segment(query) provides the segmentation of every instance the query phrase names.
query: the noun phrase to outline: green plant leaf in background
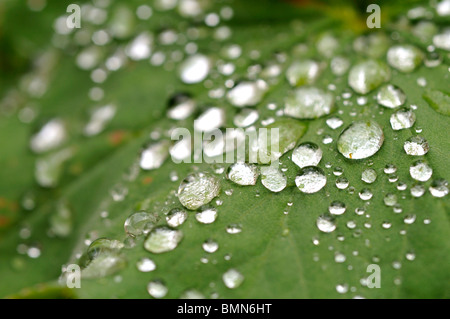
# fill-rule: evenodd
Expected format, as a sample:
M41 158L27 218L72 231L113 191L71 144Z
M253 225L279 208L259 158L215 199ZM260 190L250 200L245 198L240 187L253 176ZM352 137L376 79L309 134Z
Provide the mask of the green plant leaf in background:
M65 26L67 1L36 1L18 2L10 0L0 3L0 75L0 133L2 150L0 160L0 296L18 298L354 298L449 298L449 208L448 191L450 147L449 136L449 14L444 1L397 4L381 1L382 29L372 30L365 28L366 4L341 1L312 4L302 2L178 0L82 1L82 28L71 30ZM255 185L239 186L226 177L230 163L176 163L171 159L181 153L170 137L176 127L194 131L194 120L204 118L200 128L217 127L281 128L281 152L278 178L287 185L275 193L260 176ZM312 170L293 162L296 146L308 142L320 148L318 171L327 182L311 194L299 190L296 177ZM187 210L180 202L181 183L189 183L193 176L209 187L204 205L196 210ZM382 129L354 135L354 143L338 149L341 133L354 122L375 123ZM82 266L81 289L67 289L64 271L69 264ZM381 271L381 288L368 288L369 264L379 264ZM372 155L357 159L340 153L339 149L364 151L373 150L375 138L379 143ZM241 85L252 86L250 97L231 91ZM416 135L426 139L415 144Z

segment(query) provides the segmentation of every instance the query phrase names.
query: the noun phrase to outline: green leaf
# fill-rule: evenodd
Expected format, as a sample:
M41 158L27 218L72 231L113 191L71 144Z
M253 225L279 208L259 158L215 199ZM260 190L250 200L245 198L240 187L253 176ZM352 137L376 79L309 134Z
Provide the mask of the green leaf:
M413 127L395 131L390 127L390 117L396 110L385 108L376 102L378 87L362 97L348 85L348 68L369 57L387 66L386 52L392 45L409 42L425 53L433 38L414 40L418 19L383 20L383 28L372 33L361 24L367 12L339 3L339 8L350 21L337 18L337 6L312 7L291 5L270 1L231 1L226 4L201 1L205 13L219 13L219 27L228 25L232 34L223 41L218 34L228 31L204 24L204 14L197 18L180 15L179 9L162 10L155 6L150 20L138 20L134 15L141 1L117 1L105 9L111 19L127 19L123 31L117 22L106 21L99 26L84 20L82 29L69 35L57 35L52 28L55 20L66 12L63 5L50 2L42 13L32 12L25 3L7 2L0 4L6 13L0 24L5 30L0 39L13 45L1 55L8 67L0 65L1 78L0 131L3 152L0 158L0 296L18 298L149 298L148 282L162 283L168 290L165 298L178 298L193 294L213 298L449 298L448 269L450 264L449 221L449 195L438 197L430 191L440 182L442 195L448 189L450 152L448 108L448 52L436 48L441 61L432 67L422 63L411 73L401 73L390 67L389 83L401 89L417 119ZM238 186L226 178L226 170L232 163L174 163L169 156L160 167L152 170L139 169L139 157L144 146L157 140L169 141L173 128L184 127L192 131L194 118L211 106L222 107L225 113L225 123L221 128L234 127L233 118L240 110L226 102L226 93L233 84L244 79L263 79L268 85L268 91L254 108L259 116L254 128L280 128L280 169L287 178L287 187L278 193L271 192L261 184L261 176L255 186ZM153 34L152 54L165 57L163 64L127 60L119 70L109 70L104 83L93 83L90 71L81 70L76 63L77 55L92 43L83 41L83 33L106 28L113 23L120 34L100 48L104 55L99 66L103 69L107 59L144 31ZM282 112L286 98L293 90L285 74L291 64L301 60L314 60L320 63L320 73L310 84L334 95L332 115L304 121L285 117ZM337 140L343 130L355 121L376 121L384 131L384 144L372 157L359 160L347 159L337 151ZM153 217L148 229L170 229L166 218L173 209L186 210L188 219L176 229L182 234L166 251L143 244L150 235L128 236L124 229L125 220L134 212L145 211ZM294 182L301 169L291 161L292 149L302 142L316 143L324 154L318 166L325 172L327 183L317 194L301 193ZM200 172L215 175L222 191L204 207L187 211L179 201L177 191L181 181L190 174ZM30 140L43 125L53 118L61 119L66 130L66 139L57 147L40 155L30 151ZM193 51L205 54L214 66L206 80L196 84L183 84L178 75L180 63ZM170 119L166 114L170 99L178 92L187 92L196 103L196 112L182 120ZM115 113L98 135L87 136L84 129L97 107L114 104ZM345 204L345 213L331 217L337 228L329 233L320 232L316 224L320 216L328 216L329 205L336 200ZM402 147L405 140L418 134L427 139L431 150L422 157L408 156ZM68 289L61 268L77 263L82 269L81 289ZM425 161L434 171L427 182L416 182L410 175L410 166L419 159ZM368 288L364 280L370 275L367 266L378 264L381 270L381 288ZM195 216L202 208L217 209L217 219L211 224L200 223ZM36 163L50 164L47 172L54 182L47 185L35 177ZM408 13L409 6L386 6L386 18ZM375 170L378 178L371 185L361 181L361 173L368 168ZM151 259L157 268L146 273L137 269L143 257ZM100 87L105 94L98 102L89 99L93 87ZM439 16L429 22L442 33L446 18ZM42 96L33 89L33 77L46 84ZM242 53L234 60L226 49L238 44ZM410 191L417 185L422 185L426 193L416 198ZM346 189L336 188L336 180L345 178L350 182ZM226 63L235 67L232 75L219 72ZM344 124L336 128L326 123L338 116ZM373 196L365 201L358 194L368 188ZM280 67L280 74L270 75L267 66ZM218 243L218 249L204 249L205 243ZM386 165L396 165L395 173L385 173ZM394 206L385 205L385 195L397 202ZM159 236L157 245L167 245L167 237ZM228 5L233 9L233 18L227 20ZM436 10L424 2L417 2L428 10ZM57 155L70 149L62 161ZM354 30L364 30L367 34L357 34Z

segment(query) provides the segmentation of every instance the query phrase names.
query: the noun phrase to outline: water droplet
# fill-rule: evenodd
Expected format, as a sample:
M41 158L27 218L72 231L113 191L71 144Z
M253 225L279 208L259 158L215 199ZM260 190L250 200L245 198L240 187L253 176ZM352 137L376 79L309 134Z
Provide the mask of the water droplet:
M400 106L404 104L406 97L405 93L399 88L393 85L389 84L381 87L378 92L377 97L377 102L381 105L388 108L395 108Z
M393 205L397 204L397 196L395 194L389 193L387 194L386 194L383 200L385 205L388 206L395 206Z
M140 159L140 167L145 170L150 170L159 168L163 164L169 153L170 142L166 140L162 140L162 141L151 144L142 151Z
M227 98L230 103L234 106L238 107L253 106L259 103L263 97L268 88L267 84L263 80L259 80L254 82L246 81L241 82L238 84L227 93Z
M362 172L362 178L361 176L362 181L363 181L370 184L374 182L375 182L376 178L377 178L377 174L375 170L370 168L366 169Z
M133 60L137 61L147 59L151 55L153 39L152 35L147 32L143 32L131 41L125 50L127 55Z
M133 237L139 236L143 234L148 234L153 228L157 221L155 216L144 211L140 211L130 215L125 221L124 226L125 232L129 235Z
M196 290L192 289L186 291L181 294L180 299L205 299L205 296L200 292Z
M171 227L177 227L183 224L186 220L188 216L187 212L181 209L175 208L174 208L167 214L166 219L167 224Z
M412 196L418 198L416 197L421 197L425 192L425 187L421 185L416 185L412 187L410 191Z
M205 241L202 245L203 250L208 253L213 253L217 251L219 247L219 244L213 240L209 239L210 240Z
M292 156L292 161L301 168L308 166L317 166L322 158L322 151L315 143L306 142L301 144L293 151Z
M260 168L261 174L261 182L265 188L266 187L269 190L273 192L279 192L283 190L287 185L287 178L283 172L276 167L271 165L269 166L263 166Z
M239 113L234 116L233 122L236 126L242 128L247 127L253 124L258 120L259 116L259 115L258 111L246 108L244 108Z
M30 142L30 146L33 151L37 153L42 153L50 150L55 148L59 146L66 140L67 136L66 128L64 122L60 119L53 119L48 122L32 137Z
M285 101L284 111L285 115L300 119L311 119L318 118L331 113L334 108L334 98L332 94L315 87L302 87L289 94Z
M370 120L368 121L358 121L353 123L345 129L339 137L337 144L338 151L345 157L351 159L361 159L369 157L375 154L382 146L384 139L384 135L381 127L374 121Z
M431 167L425 162L420 160L419 160L417 161L416 161L411 165L409 169L411 177L416 180L423 182L427 181L431 178L433 171Z
M433 43L435 47L448 51L450 51L450 30L447 28L441 33L434 35L433 39Z
M410 215L406 215L404 219L404 223L407 224L412 224L414 223L416 219L416 215L412 214L408 214Z
M304 60L302 61L298 61L291 64L286 71L286 77L289 83L293 86L299 86L307 84L313 84L318 77L320 73L320 65L316 61L310 60Z
M137 263L136 264L137 269L142 272L150 272L156 269L156 265L153 260L150 259L146 257L142 257L144 258L139 259Z
M335 184L338 189L345 189L349 186L349 182L347 178L343 177L338 177L336 180Z
M224 125L225 121L225 111L221 108L215 107L211 107L201 114L194 122L194 129L199 132L211 132L219 128Z
M89 121L84 128L84 134L87 136L93 136L98 134L102 132L107 123L113 118L116 112L116 108L113 104L110 104L97 108L92 112L91 117Z
M429 190L432 196L440 198L445 196L447 195L449 191L448 187L448 183L446 180L442 179L435 179L437 180L433 180L429 188Z
M325 186L327 181L326 177L324 173L321 169L317 167L310 166L302 169L299 175L296 177L295 182L300 191L304 193L309 193L307 194L315 193L321 190Z
M348 83L352 89L356 92L360 94L366 94L380 86L383 83L389 80L390 76L390 71L388 66L380 61L371 60L367 60L356 64L352 67L349 73L348 79Z
M404 144L404 149L405 151L408 155L419 156L425 155L429 150L429 145L426 139L420 136L414 136L407 139Z
M343 120L341 118L337 117L332 117L326 120L326 124L333 130L338 128L342 126L343 124Z
M153 297L158 299L161 298L165 297L168 291L168 289L165 284L161 281L157 280L155 280L148 283L147 288L148 293Z
M412 127L414 124L416 120L416 116L414 112L410 109L406 108L403 108L398 111L394 113L391 115L390 120L391 126L393 130L400 130Z
M175 249L183 238L183 233L179 230L175 230L168 227L158 227L152 230L147 238L144 243L144 248L149 251L156 254L170 251Z
M244 280L244 276L238 271L235 269L230 269L224 273L222 277L224 283L226 287L230 289L234 289L240 286Z
M209 224L213 223L216 219L218 215L217 211L215 208L209 207L205 207L199 212L197 212L195 216L197 221L203 224Z
M390 65L395 68L403 72L411 72L417 67L421 64L424 57L424 55L421 50L414 46L406 44L402 45L397 45L393 46L388 50L387 55L387 60Z
M168 107L167 114L169 118L176 120L183 120L187 118L195 111L196 105L195 101L187 94L182 93L178 93L171 97L168 103Z
M228 169L227 174L227 178L233 182L239 185L246 186L251 185L255 185L257 181L259 174L259 170L257 166L252 164L242 163L236 163L231 165Z
M319 216L316 222L316 224L319 230L326 233L330 233L334 231L336 229L336 225L334 220L331 216L321 215L323 216Z
M232 234L237 234L241 232L242 232L242 228L238 225L234 224L231 224L227 226L226 231L227 233Z
M59 237L65 237L69 236L72 231L73 224L72 217L72 212L68 205L65 201L60 201L62 202L58 202L56 210L51 216L49 220L50 224L50 229L51 233Z
M336 291L341 294L344 294L348 292L348 288L349 288L347 284L340 284L336 286Z
M218 179L214 176L210 174L206 173L193 173L195 174L188 175L181 183L178 189L178 197L182 205L187 208L191 210L195 210L200 207L208 203L215 197L219 195L220 189L220 183Z
M340 215L344 214L346 210L346 204L340 201L334 201L329 205L328 209L331 215Z
M198 83L204 80L208 76L211 66L211 62L209 58L204 55L200 54L196 54L189 57L181 64L180 69L180 77L183 82L189 84Z
M366 188L362 189L359 193L359 196L362 200L366 201L371 199L373 195L373 194L370 189Z
M38 184L43 187L50 188L57 186L61 176L64 162L71 158L73 154L73 149L67 148L53 153L49 154L42 157L38 158L35 163L35 177Z

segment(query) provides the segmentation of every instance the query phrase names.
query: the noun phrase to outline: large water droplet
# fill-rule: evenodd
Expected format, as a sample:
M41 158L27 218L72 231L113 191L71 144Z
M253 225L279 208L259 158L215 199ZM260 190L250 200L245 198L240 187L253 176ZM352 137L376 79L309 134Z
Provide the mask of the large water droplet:
M330 216L324 215L322 215L317 218L316 224L319 230L326 233L330 233L334 231L336 228L335 220Z
M257 166L252 164L242 163L236 163L231 165L228 169L227 174L227 178L237 184L242 186L255 185L257 181L259 174L259 170Z
M299 119L314 119L331 113L334 107L334 98L332 94L315 87L302 87L289 94L285 101L284 114Z
M377 178L377 174L375 170L370 168L367 169L366 169L362 172L362 176L361 179L365 182L370 184L371 183L375 182L376 178Z
M261 184L269 190L273 192L279 192L283 190L287 185L287 178L283 172L275 166L271 165L269 166L264 166L260 167L261 175Z
M157 218L152 214L150 214L144 211L140 211L130 215L125 221L124 226L125 232L129 235L133 237L139 236L143 234L148 234L153 228L157 221Z
M425 155L429 150L429 145L426 139L420 136L414 136L407 139L404 144L404 149L405 151L408 155L419 156Z
M48 122L41 128L39 132L34 135L31 139L30 144L31 149L35 152L38 153L46 152L59 146L64 142L67 136L66 128L64 122L60 119L53 119Z
M424 55L421 50L414 46L406 44L401 45L396 45L390 48L387 53L387 60L390 65L395 68L403 72L411 72L417 67L421 64L424 57Z
M218 179L214 176L210 174L206 173L193 173L195 174L188 175L181 183L178 189L178 197L182 205L190 210L194 210L210 202L214 197L218 196L220 189L220 183Z
M292 161L301 168L308 166L317 166L322 158L322 151L315 143L306 142L301 144L293 151L292 156Z
M211 62L209 58L204 55L200 54L196 54L189 57L181 64L180 69L180 77L183 82L189 84L197 83L202 81L208 76L211 66Z
M338 151L345 157L351 159L361 159L369 157L375 154L382 146L384 139L384 135L381 127L374 121L371 120L367 121L357 121L348 126L339 137L337 144Z
M416 180L423 182L427 181L431 178L433 171L433 170L426 162L419 160L417 161L416 161L411 165L409 169L411 177Z
M293 86L299 86L307 84L313 84L318 77L320 73L320 66L318 62L311 60L304 60L295 62L289 66L286 72L286 77L289 83Z
M200 115L194 122L194 129L199 132L211 132L220 127L224 125L225 119L225 113L223 109L216 107L211 107Z
M197 212L195 216L197 221L203 224L209 224L213 223L216 219L218 215L217 211L215 208L211 207L205 207L199 212Z
M440 198L445 196L449 193L448 182L444 179L435 179L437 180L433 180L429 188L429 190L432 196Z
M324 173L320 168L311 166L310 167L306 167L301 170L300 175L296 176L295 182L300 191L304 193L309 193L307 194L315 193L321 190L325 186L327 181L326 177Z
M352 89L358 93L362 94L366 94L378 87L383 83L390 79L390 72L389 67L385 64L379 61L372 60L368 60L356 64L352 67L349 73L348 79L348 83Z
M158 227L153 230L146 239L144 243L144 248L149 251L156 254L171 251L175 249L183 238L183 233L179 230L175 230L168 227Z
M405 103L406 97L406 96L402 90L394 85L389 84L381 87L378 92L377 97L377 101L379 104L388 108L395 108L400 106Z
M391 115L390 120L391 126L393 130L399 130L409 128L413 126L416 120L416 116L414 112L410 109L408 108L402 108L396 112Z
M167 224L171 227L177 227L183 224L186 220L188 216L187 212L181 209L175 208L174 208L167 214L166 219Z

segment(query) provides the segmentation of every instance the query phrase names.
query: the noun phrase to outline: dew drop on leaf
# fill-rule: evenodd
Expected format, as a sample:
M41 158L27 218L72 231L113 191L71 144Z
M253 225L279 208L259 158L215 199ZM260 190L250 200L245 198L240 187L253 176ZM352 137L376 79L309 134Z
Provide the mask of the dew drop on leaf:
M179 230L175 230L165 226L161 226L154 229L150 232L144 243L144 248L149 251L156 254L162 253L174 250L179 244L183 237L183 233Z
M296 177L295 182L299 190L304 193L310 194L315 193L321 190L325 186L327 181L326 177L324 173L319 167L310 166L302 169L299 175Z
M368 121L358 121L353 123L345 129L339 137L337 144L338 151L345 157L351 159L361 159L369 157L375 154L381 147L384 141L384 136L383 131L379 124L372 120Z

